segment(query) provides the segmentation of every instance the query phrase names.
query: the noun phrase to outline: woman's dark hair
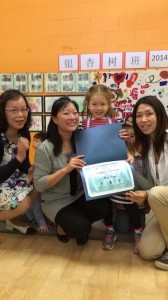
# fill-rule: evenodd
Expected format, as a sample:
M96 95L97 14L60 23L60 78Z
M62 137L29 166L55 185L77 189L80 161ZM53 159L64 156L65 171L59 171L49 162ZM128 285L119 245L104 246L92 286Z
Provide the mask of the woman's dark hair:
M21 96L24 100L27 108L29 108L29 107L28 102L25 95L21 92L19 90L11 89L6 91L0 96L0 132L6 132L6 131L8 127L8 123L6 117L5 109L8 101L11 100L18 100ZM21 132L29 129L29 128L31 124L31 110L29 109L28 116L27 115L27 120L24 126L21 130L18 130Z
M62 96L57 100L55 100L52 106L51 113L51 117L48 125L47 132L47 138L54 146L54 147L53 151L55 156L57 156L61 153L63 145L62 144L62 139L58 131L58 129L57 124L54 123L52 117L53 116L55 117L61 111L70 103L72 103L75 107L78 113L79 113L79 107L77 103L73 100L66 96ZM73 145L74 147L74 141L72 141ZM73 136L72 137L73 139Z
M168 117L167 115L164 107L160 100L159 100L154 96L147 96L140 98L135 105L134 108L132 116L133 118L133 125L135 136L135 145L136 149L140 148L141 150L141 154L143 157L147 156L150 146L150 141L149 136L143 133L139 128L136 122L137 111L139 106L142 104L146 104L151 106L153 109L156 115L157 120L157 124L155 133L155 137L153 141L153 147L157 154L160 154L162 150L163 152L164 150L164 143L166 140L166 130L168 127Z

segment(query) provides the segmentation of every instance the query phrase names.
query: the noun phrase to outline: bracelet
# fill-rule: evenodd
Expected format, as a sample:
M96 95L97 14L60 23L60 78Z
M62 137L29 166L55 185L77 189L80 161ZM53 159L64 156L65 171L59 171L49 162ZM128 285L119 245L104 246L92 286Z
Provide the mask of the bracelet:
M146 193L146 197L145 201L149 200L148 199L148 195L147 191L145 191Z

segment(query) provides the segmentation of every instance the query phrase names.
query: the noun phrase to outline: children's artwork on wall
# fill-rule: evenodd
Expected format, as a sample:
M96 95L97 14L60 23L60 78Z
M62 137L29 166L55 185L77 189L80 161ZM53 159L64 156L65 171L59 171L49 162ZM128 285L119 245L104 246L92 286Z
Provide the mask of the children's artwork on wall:
M42 113L43 109L43 97L41 96L27 96L26 98L28 102L29 106L31 110L31 112L36 113Z
M79 72L81 73L76 73L76 92L86 92L89 88L91 85L91 73L87 72Z
M0 92L3 92L9 89L12 89L13 87L13 74L0 74Z
M70 99L76 101L79 107L79 112L81 113L83 110L83 103L85 98L84 94L83 96L74 95L72 95L71 94Z
M92 84L99 84L97 83L103 84L110 88L112 93L112 107L114 108L116 115L116 119L120 122L124 121L124 118L132 113L135 104L138 99L144 96L150 95L154 95L163 103L168 113L168 70L164 69L150 69L146 70L136 70L132 71L112 72L105 72L99 73L99 78L96 77L96 73L92 73L91 80Z
M43 130L43 126L42 117L41 115L32 115L32 124L30 128L28 129L31 131L41 131Z
M45 96L44 99L44 112L46 113L50 113L51 111L52 106L55 100L58 100L61 96L61 95L59 96Z
M71 72L72 73L61 73L61 92L75 92L75 84L76 74Z
M60 92L60 74L58 73L45 73L45 92L49 93L53 92L57 93L55 92Z
M45 129L43 130L47 131L48 126L51 116L49 115L44 116L45 118Z
M20 91L24 93L27 93L28 91L28 75L24 73L17 73L19 74L15 74L13 75L14 89L18 89Z
M30 73L29 76L29 89L28 89L30 93L33 92L33 93L37 92L40 93L38 92L43 92L43 74L41 73Z

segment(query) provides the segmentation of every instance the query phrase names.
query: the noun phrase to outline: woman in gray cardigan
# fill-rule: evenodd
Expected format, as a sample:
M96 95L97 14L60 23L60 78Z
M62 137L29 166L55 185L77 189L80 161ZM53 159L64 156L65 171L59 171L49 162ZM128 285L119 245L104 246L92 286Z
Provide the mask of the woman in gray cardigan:
M94 201L86 201L79 173L77 170L81 169L85 165L83 154L75 156L74 138L73 133L75 132L79 122L78 105L67 97L62 97L53 103L51 114L51 118L48 126L47 135L47 139L38 148L35 155L34 176L34 183L37 190L41 193L42 205L43 210L46 216L57 225L57 236L61 242L68 242L69 237L75 237L77 241L77 244L82 245L87 241L92 227L92 223L104 218L107 213L110 206L109 198L105 198Z

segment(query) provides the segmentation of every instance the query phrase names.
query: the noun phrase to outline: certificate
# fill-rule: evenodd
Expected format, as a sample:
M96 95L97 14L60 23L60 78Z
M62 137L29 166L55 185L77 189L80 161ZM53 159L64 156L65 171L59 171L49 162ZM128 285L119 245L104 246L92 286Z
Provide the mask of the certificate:
M131 190L134 188L134 182L132 172L129 163L125 161L112 161L108 162L96 164L86 166L82 169L81 174L82 179L84 187L86 199L89 200L105 197L107 197L115 193Z

